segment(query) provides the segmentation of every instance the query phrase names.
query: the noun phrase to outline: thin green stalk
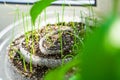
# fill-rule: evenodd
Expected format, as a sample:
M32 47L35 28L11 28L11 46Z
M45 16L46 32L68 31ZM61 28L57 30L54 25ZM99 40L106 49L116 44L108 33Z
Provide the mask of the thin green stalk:
M18 7L16 10L16 11L18 15L17 16L19 21L20 19L20 11Z
M20 56L21 60L22 59L24 70L27 71L25 59L20 51L16 50L15 50Z
M77 35L79 35L77 33L78 31L76 27L74 22L73 23L72 21L72 26L74 29L74 34ZM75 20L75 13L76 15L75 10L74 8L73 12L74 10L73 15L73 21ZM74 37L74 44L77 44L77 39L78 38Z
M24 33L26 33L25 22L25 18L24 13L22 13L23 25L24 29Z
M23 18L24 33L25 32L25 42L26 42L26 45L27 47L29 46L28 44L29 44L29 33L28 33L28 20L27 20L27 17L25 18L25 14L24 13L22 14L22 18ZM36 28L34 26L32 26L32 52L30 53L30 72L32 72L32 69L33 67L32 67L32 57L31 57L34 52L34 40L33 41L34 29ZM28 14L26 14L26 17ZM25 19L26 19L26 20ZM31 34L30 34L31 35ZM25 64L25 63L24 64Z
M32 48L31 46L30 57L30 71L31 73L33 69L32 62L32 55L35 54L35 48L34 50L35 42L34 44L36 37L35 33L36 34L35 30L35 26L33 24L32 29L32 46L31 44Z
M74 30L74 34L77 35L77 29L74 23L75 22L72 22L72 26ZM75 36L74 37L74 44L78 43L76 42L77 40Z
M11 45L14 38L14 27L12 30L12 37L10 43L10 47L12 47L12 45ZM14 22L14 26L15 26L16 16L15 14ZM11 56L12 54L13 56L13 51L10 51L10 58Z
M27 21L25 21L25 15L26 14L22 13L23 24L25 36L25 39L26 47L28 47L28 43L29 41L27 31L27 25L26 27Z
M83 47L84 45L84 43L79 35L73 34L71 34L75 37L77 38L75 39L79 39L78 40L82 45Z
M30 72L32 73L33 68L32 63L32 56L34 53L34 41L32 41L32 47L30 53ZM33 39L32 38L32 40L33 40Z
M30 70L31 74L33 71L32 60L32 54L30 54Z
M62 33L59 33L60 38L60 42L61 52L61 58L63 55L63 42L62 37ZM64 3L62 5L62 27L63 27L64 15L65 7L65 3L64 5L65 1L65 0L64 1ZM59 20L59 14L58 16L58 22Z
M59 34L58 34L60 38L60 46L61 50L60 48L61 56L62 58L63 54L63 50L62 39L62 35L60 31ZM60 22L59 17L59 13L57 14L58 22L59 24ZM58 25L59 29L60 29L60 27L62 26Z
M80 19L82 23L83 21L83 17L84 19L82 11L80 9Z
M82 23L85 21L82 19L84 19L82 11L80 11L80 19ZM85 27L84 24L82 24L81 28L82 26L82 29Z
M26 32L28 32L29 28L29 20L28 22L27 17L26 18ZM26 16L28 16L29 16L28 12L27 14L26 12ZM27 36L28 38L28 33Z
M30 72L32 72L32 67L33 69L32 64L32 55L35 53L34 48L34 44L35 46L34 41L34 37L35 39L34 34L35 34L34 30L34 26L32 26L32 46L31 44L32 47L30 53Z
M29 41L29 32L28 34L29 26L29 21L26 16L26 23L25 28L26 26L26 36L27 48L29 45L28 46ZM27 12L26 15L27 16L29 16L29 14Z

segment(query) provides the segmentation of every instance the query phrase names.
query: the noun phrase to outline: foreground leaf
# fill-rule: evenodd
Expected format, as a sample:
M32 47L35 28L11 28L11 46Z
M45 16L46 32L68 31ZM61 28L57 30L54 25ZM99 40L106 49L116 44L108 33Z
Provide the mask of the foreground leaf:
M44 80L57 80L55 79L60 80L64 80L65 75L67 72L68 71L73 67L79 65L80 63L81 62L79 57L74 58L72 61L71 61L63 66L59 67L56 69L51 71L45 76Z
M34 4L31 9L30 12L30 14L33 25L35 24L36 19L38 16L43 10L44 9L48 6L53 2L56 0L41 0L35 3Z

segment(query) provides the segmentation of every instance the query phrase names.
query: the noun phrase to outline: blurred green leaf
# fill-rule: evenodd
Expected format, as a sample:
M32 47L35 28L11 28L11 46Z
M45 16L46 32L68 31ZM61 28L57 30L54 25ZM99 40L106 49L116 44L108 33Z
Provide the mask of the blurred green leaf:
M79 57L80 56L76 57L73 59L73 60L62 66L57 68L57 69L51 71L46 75L44 80L57 80L55 79L60 80L64 80L65 74L73 67L79 65L81 61Z
M38 16L43 10L44 9L50 5L51 3L55 1L56 0L42 0L35 2L30 11L30 14L33 25L35 24L36 19Z
M102 25L98 25L100 26L100 29L99 29L93 34L89 37L88 36L88 40L85 42L85 46L82 56L82 65L81 63L82 68L81 77L82 75L82 80L119 80L120 74L118 71L119 69L120 71L120 67L118 63L119 62L120 64L120 50L115 52L111 52L111 50L110 51L106 50L105 42L106 40L106 34L108 34L108 33L111 28L111 27L115 27L111 25L116 21L116 16L111 16L109 19L105 20L105 21ZM109 44L108 47L110 47ZM110 48L112 49L114 48Z

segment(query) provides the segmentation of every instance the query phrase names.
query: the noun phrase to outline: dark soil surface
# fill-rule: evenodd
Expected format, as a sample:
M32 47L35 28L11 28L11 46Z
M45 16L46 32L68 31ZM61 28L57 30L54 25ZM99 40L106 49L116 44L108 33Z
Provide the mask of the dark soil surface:
M22 47L26 49L25 50L29 51L30 53L32 49L33 46L34 50L33 55L34 53L34 55L46 58L50 58L61 59L65 56L71 53L73 55L75 55L75 54L70 52L72 52L71 49L72 51L72 47L69 48L63 52L63 56L60 55L62 54L53 54L47 55L41 54L41 51L40 51L38 42L40 39L41 38L46 34L50 32L52 30L56 30L59 28L55 27L57 25L62 26L60 25L65 26L72 26L73 29L75 29L75 32L80 35L82 36L80 37L84 37L84 32L85 34L84 28L85 24L76 22L75 21L73 25L73 22L66 23L62 22L64 23L54 24L48 24L47 27L44 28L40 30L31 31L26 33L28 36L29 41L27 44L25 39L22 43ZM26 35L21 35L20 37L14 40L11 44L9 48L9 56L12 63L18 70L18 71L26 77L31 79L32 80L42 80L42 79L46 73L50 70L51 70L51 69L45 66L34 66L33 64L32 68L32 72L30 72L30 64L26 62L25 61L27 69L26 72L24 68L23 60L19 52L20 51L19 49L20 39L21 41L24 37L25 38ZM62 39L67 41L67 39L65 35L66 35L66 33L62 33L64 34L62 37ZM65 45L64 41L62 45L64 46L69 45L67 46L71 46L74 44L70 44L71 42L66 44ZM70 36L71 41L73 42L74 41L74 37L71 37L74 35ZM51 49L55 50L55 48L53 47L48 48L50 49L53 50ZM60 49L60 47L59 45L57 49ZM56 44L60 43L61 42L56 42ZM34 41L34 44L32 44L32 41ZM34 32L34 36L33 34ZM36 36L37 34L37 38Z
M19 47L18 46L20 42L20 40L25 36L23 35L21 36L14 41L12 43L10 46L9 51L9 55L11 63L12 61L12 65L14 65L17 69L19 73L20 73L29 79L34 80L42 80L42 79L45 74L50 68L49 68L45 66L36 66L32 65L32 73L30 70L30 64L26 62L25 62L27 70L26 68L26 70L25 72L24 66L23 59L19 53L18 50L19 52Z
M33 64L32 68L32 72L30 72L30 64L28 63L26 63L27 70L25 71L23 67L23 61L24 60L20 59L20 55L18 53L15 55L15 59L14 57L13 62L14 66L16 66L18 70L22 71L22 74L26 77L30 78L32 80L41 80L42 78L49 69L48 67L44 66L34 66Z

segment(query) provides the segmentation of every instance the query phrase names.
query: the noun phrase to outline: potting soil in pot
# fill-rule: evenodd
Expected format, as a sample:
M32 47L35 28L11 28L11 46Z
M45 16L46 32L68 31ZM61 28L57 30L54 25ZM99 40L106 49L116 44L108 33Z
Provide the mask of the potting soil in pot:
M22 76L16 76L15 80L24 80L22 79L29 80L41 80L45 77L44 76L49 70L54 69L59 66L68 62L73 59L71 58L73 57L69 57L71 56L65 58L65 56L70 55L74 56L76 55L72 50L72 46L74 45L75 37L74 39L74 34L80 34L78 35L82 37L80 38L84 38L85 32L85 24L84 24L80 22L71 22L67 23L63 22L62 23L54 24L49 24L42 28L43 29L38 29L31 31L28 32L23 35L22 35L13 41L10 45L8 51L9 62L9 66L13 66L11 67L11 71L13 67L14 70L13 73L17 73Z

